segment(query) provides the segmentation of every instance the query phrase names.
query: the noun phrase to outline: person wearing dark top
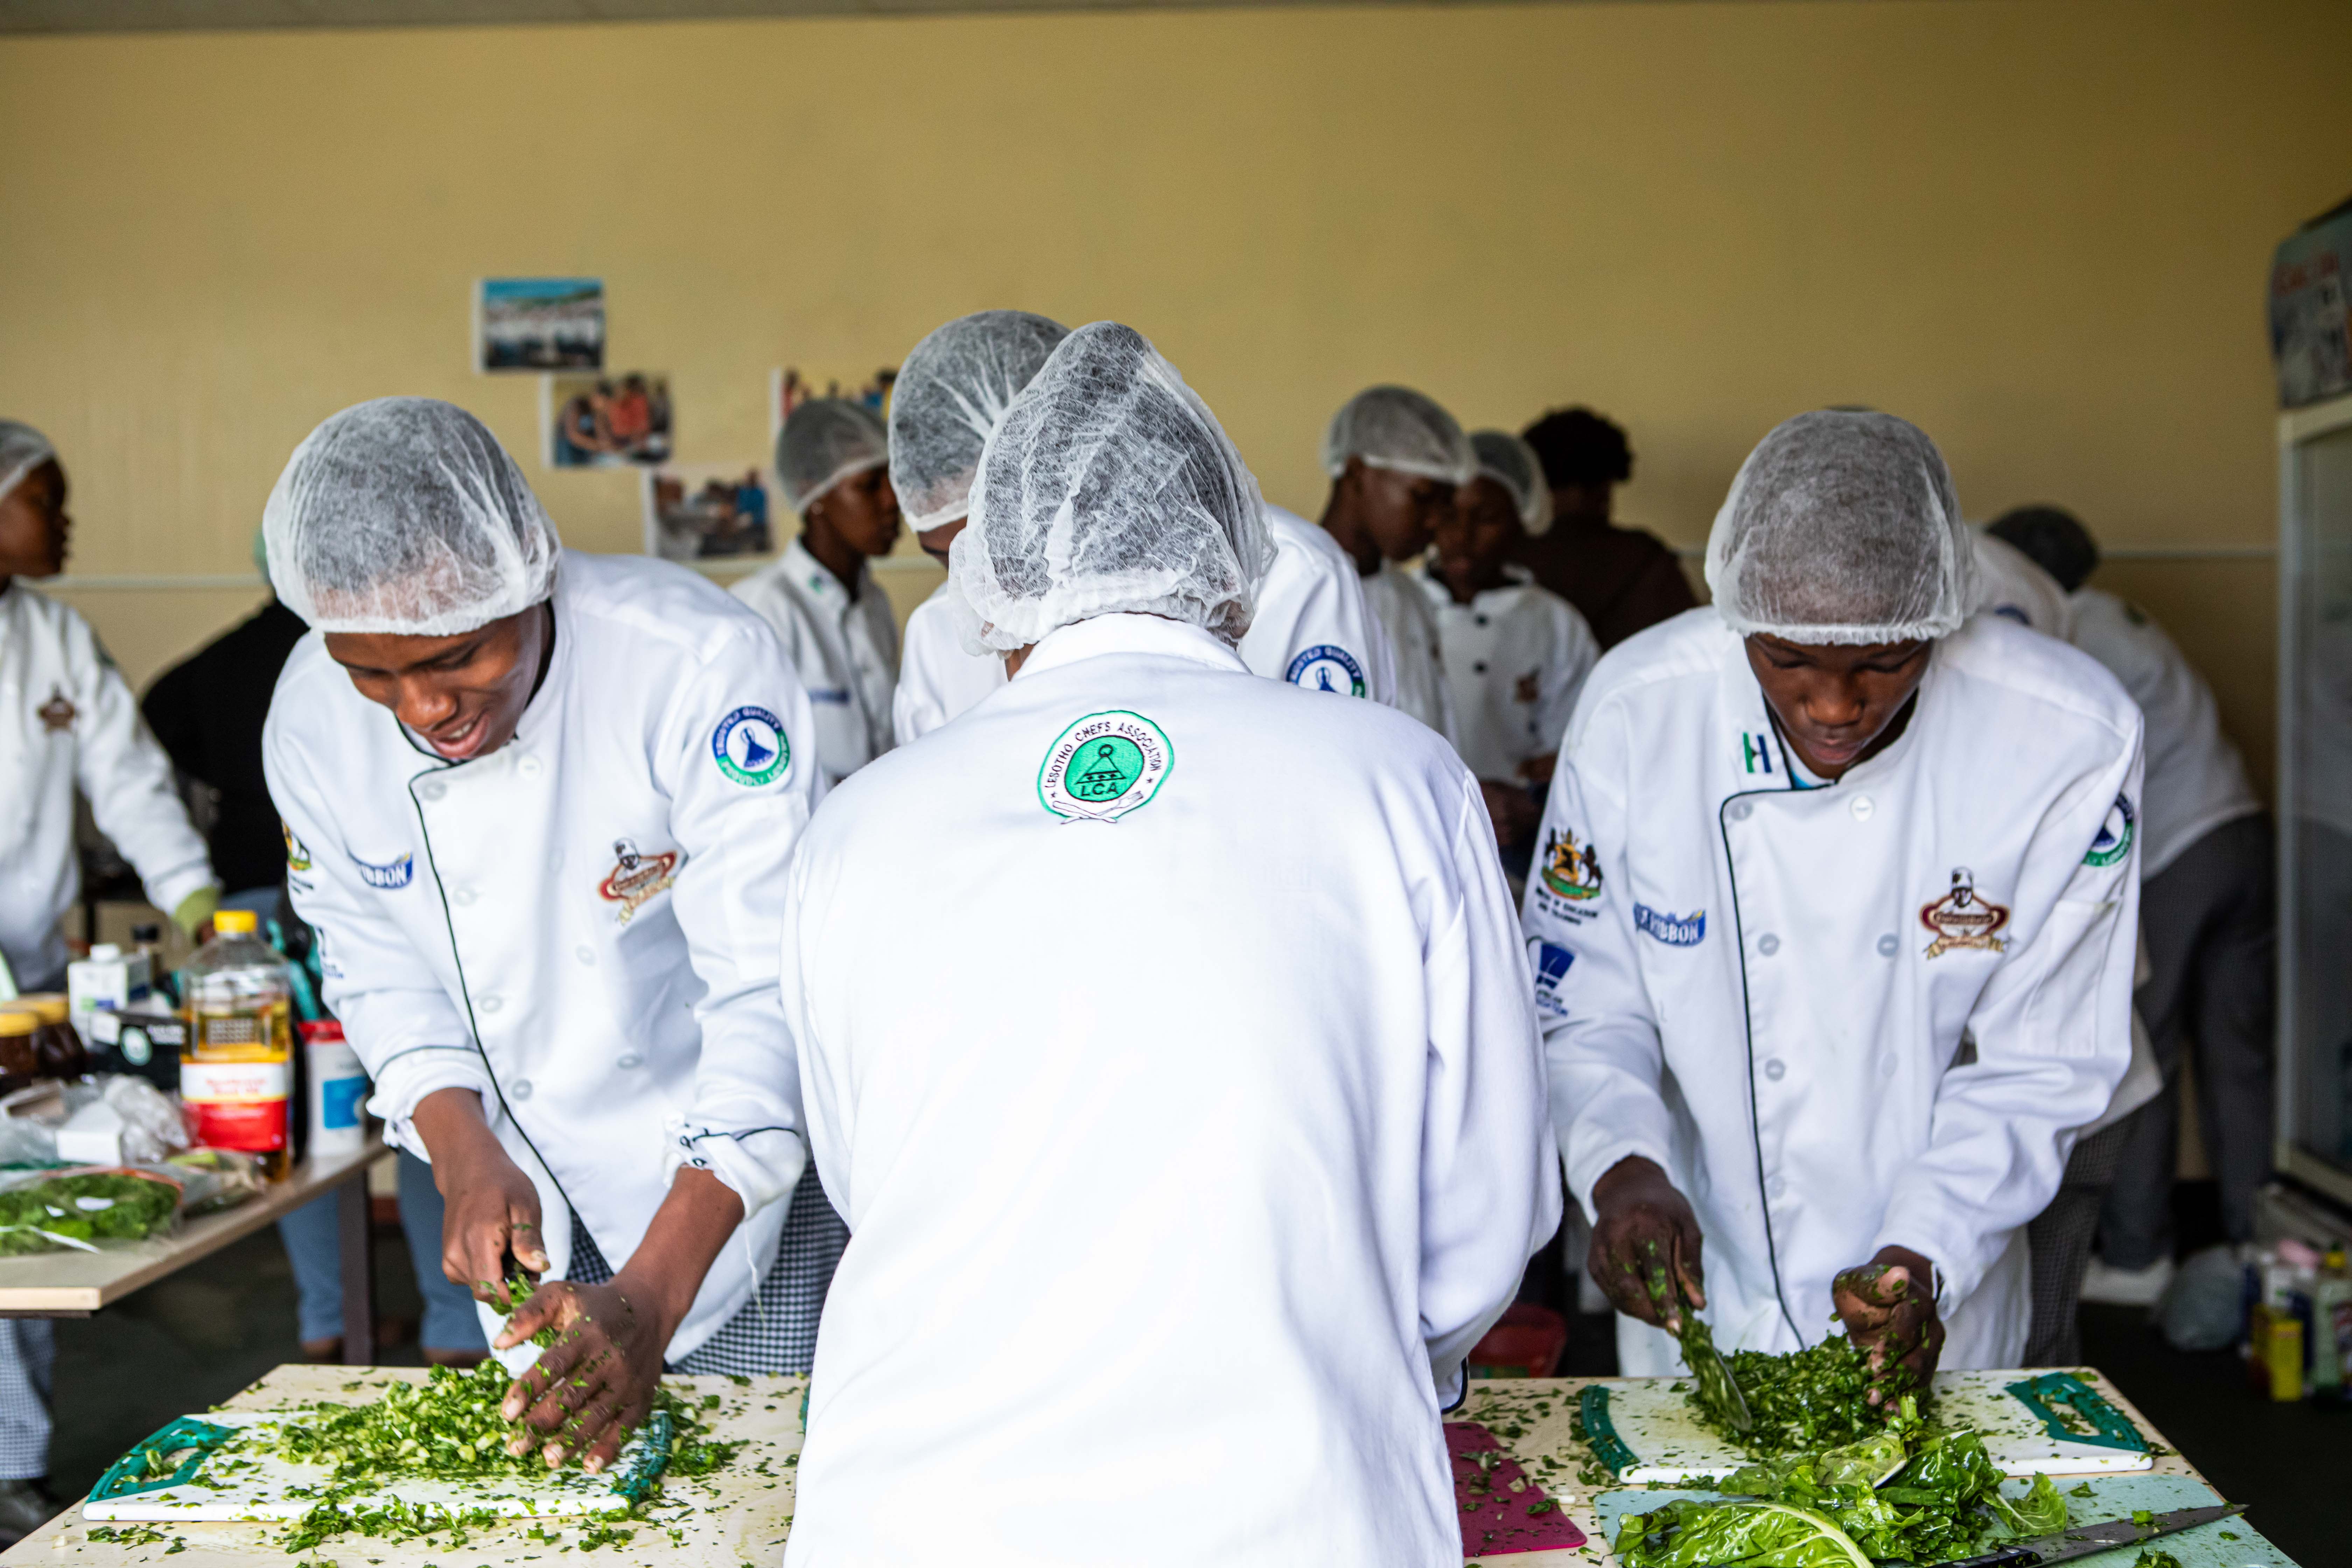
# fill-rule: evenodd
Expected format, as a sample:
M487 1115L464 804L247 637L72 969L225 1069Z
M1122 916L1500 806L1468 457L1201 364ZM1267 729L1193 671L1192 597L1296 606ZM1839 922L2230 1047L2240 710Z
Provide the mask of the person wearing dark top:
M1617 526L1611 521L1614 488L1631 478L1633 455L1622 427L1586 408L1580 406L1549 412L1521 433L1542 464L1556 518L1547 533L1520 541L1515 557L1541 585L1567 599L1583 616L1604 651L1640 631L1695 606L1698 601L1670 548L1648 531Z
M142 715L181 773L215 792L217 811L205 837L217 877L232 894L274 888L283 879L286 855L280 819L269 797L262 771L261 733L278 674L294 646L308 630L307 624L274 599L251 616L157 679L142 701Z

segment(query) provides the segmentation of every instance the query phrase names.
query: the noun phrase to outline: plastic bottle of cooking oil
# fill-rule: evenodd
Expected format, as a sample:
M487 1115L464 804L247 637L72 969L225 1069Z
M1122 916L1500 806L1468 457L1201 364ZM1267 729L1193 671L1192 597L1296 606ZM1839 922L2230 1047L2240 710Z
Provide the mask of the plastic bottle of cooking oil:
M289 1110L293 1083L290 997L283 957L257 933L257 917L248 910L221 910L215 918L215 935L196 952L184 971L183 1002L189 1026L182 1056L181 1095L193 1115L197 1143L253 1153L269 1180L283 1180L291 1163Z

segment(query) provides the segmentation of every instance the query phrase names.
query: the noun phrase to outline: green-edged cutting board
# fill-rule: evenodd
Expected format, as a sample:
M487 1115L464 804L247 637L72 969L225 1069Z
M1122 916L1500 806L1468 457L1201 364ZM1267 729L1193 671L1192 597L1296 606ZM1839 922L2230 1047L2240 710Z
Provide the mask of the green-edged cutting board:
M2131 1568L2138 1550L2151 1547L2173 1552L2186 1568L2297 1568L2242 1516L2168 1535L2138 1548L2126 1547L2079 1560L2084 1568ZM2066 1495L2070 1524L2088 1524L2126 1517L2138 1509L2157 1513L2222 1501L2207 1485L2187 1475L2093 1475L2079 1481L2092 1489L2091 1498ZM1619 1523L1629 1514L1648 1511L1680 1498L1714 1501L1719 1494L1689 1490L1620 1489L1601 1494L1592 1500L1605 1536L1613 1541ZM2030 1482L2014 1480L2004 1483L2004 1493L2021 1497ZM2061 1494L2070 1493L2075 1481L2060 1482Z
M175 1420L134 1448L109 1470L80 1510L86 1521L263 1521L298 1519L316 1506L328 1468L291 1463L249 1446L247 1436L287 1419L310 1419L312 1410L222 1412ZM446 1508L453 1513L485 1509L510 1518L545 1518L624 1511L653 1484L667 1463L669 1417L658 1415L625 1449L612 1470L593 1477L575 1469L475 1482L403 1478L373 1493L338 1500L346 1510L379 1506L393 1501Z
M1938 1372L1933 1380L1936 1422L1948 1427L1974 1426L2003 1473L2013 1476L2145 1470L2154 1463L2145 1435L2102 1395L2106 1384L2090 1369L2069 1372L1979 1371ZM1623 1483L1675 1482L1718 1478L1747 1462L1747 1457L1728 1440L1699 1424L1685 1397L1689 1378L1648 1378L1591 1385L1580 1394L1582 1421L1596 1455Z

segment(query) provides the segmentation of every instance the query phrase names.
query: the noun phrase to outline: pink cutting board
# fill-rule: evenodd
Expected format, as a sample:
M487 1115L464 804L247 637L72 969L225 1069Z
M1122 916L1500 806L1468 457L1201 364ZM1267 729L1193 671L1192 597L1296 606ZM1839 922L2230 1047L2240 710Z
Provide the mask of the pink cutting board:
M1587 1538L1547 1493L1506 1453L1485 1468L1477 1456L1501 1450L1501 1444L1484 1426L1474 1423L1446 1423L1444 1428L1451 1458L1465 1559L1582 1546ZM1482 1479L1486 1489L1474 1489L1472 1481ZM1513 1490L1513 1483L1524 1481L1524 1489Z

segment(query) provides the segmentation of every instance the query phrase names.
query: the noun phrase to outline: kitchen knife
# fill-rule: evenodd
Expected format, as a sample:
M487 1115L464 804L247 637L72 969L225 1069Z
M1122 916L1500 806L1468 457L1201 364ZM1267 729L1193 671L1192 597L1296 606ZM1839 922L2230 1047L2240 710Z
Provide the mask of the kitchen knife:
M2223 1504L2154 1513L2145 1526L2128 1518L2095 1524L2073 1526L2061 1532L2008 1542L1987 1553L1937 1565L1943 1568L2036 1568L2134 1545L2244 1512L2244 1504Z

